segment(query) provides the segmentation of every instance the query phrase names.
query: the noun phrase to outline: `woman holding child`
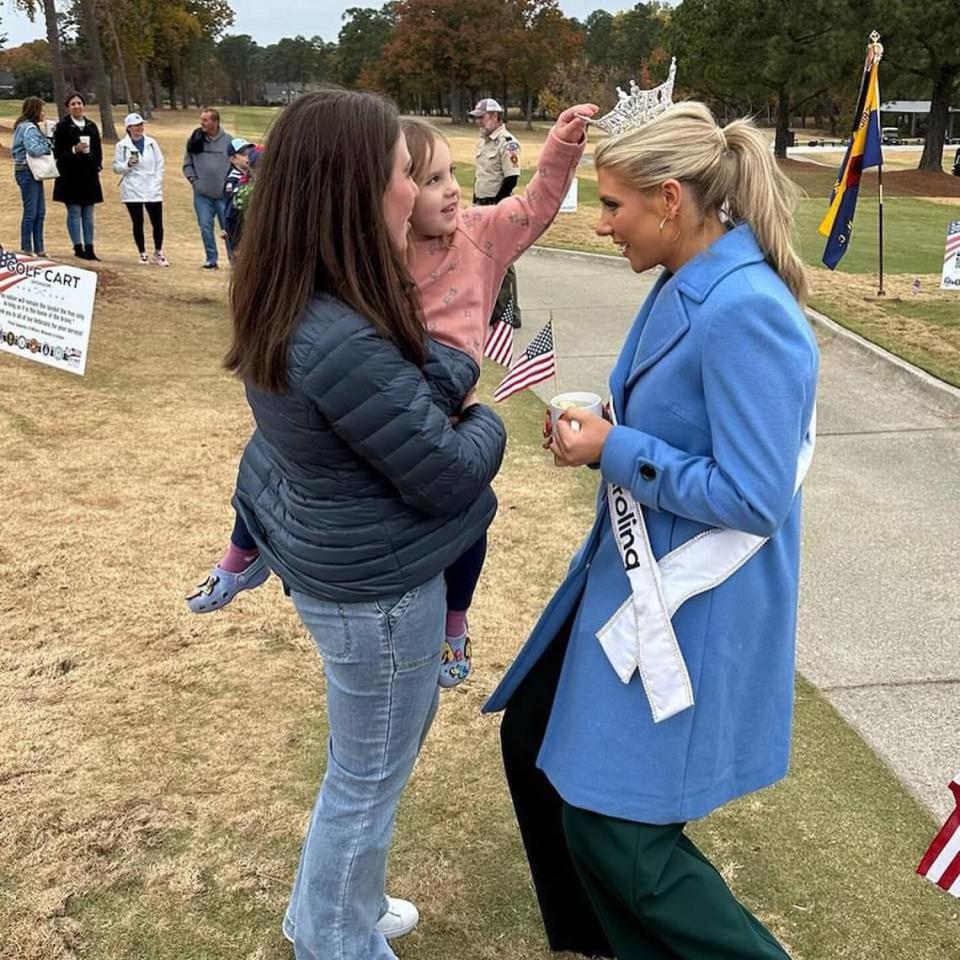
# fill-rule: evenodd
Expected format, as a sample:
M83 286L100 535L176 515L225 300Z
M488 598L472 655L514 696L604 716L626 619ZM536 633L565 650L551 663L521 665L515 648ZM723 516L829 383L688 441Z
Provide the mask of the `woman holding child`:
M259 243L241 246L231 294L235 337L226 362L244 381L257 428L242 457L234 502L239 520L229 552L190 602L195 613L220 609L239 591L263 582L266 567L280 576L324 660L330 737L326 771L306 837L283 929L299 960L393 960L388 938L410 931L418 919L414 905L384 896L385 866L397 805L436 709L450 603L468 603L483 558L474 555L497 508L490 483L499 468L505 445L503 424L474 394L489 309L506 266L545 229L557 210L583 148L584 124L571 109L558 122L550 148L560 163L544 178L537 202L516 198L512 219L498 211L462 223L449 152L439 135L420 136L413 159L394 107L374 96L339 90L303 96L283 112L269 134L246 224ZM445 269L478 280L459 284L464 300L431 288L431 275L411 277L409 235L422 242L431 230Z
M643 126L600 143L595 154L602 211L596 233L614 240L635 271L664 268L632 327L611 376L611 419L567 410L546 442L560 466L598 464L604 493L591 531L523 649L485 707L505 711L501 732L505 768L552 949L633 960L782 960L787 954L763 924L735 899L720 875L684 834L685 823L785 776L789 759L800 538L800 483L810 461L818 363L817 345L799 305L807 289L802 265L791 247L791 185L775 165L765 140L747 120L720 127L703 104L676 105Z

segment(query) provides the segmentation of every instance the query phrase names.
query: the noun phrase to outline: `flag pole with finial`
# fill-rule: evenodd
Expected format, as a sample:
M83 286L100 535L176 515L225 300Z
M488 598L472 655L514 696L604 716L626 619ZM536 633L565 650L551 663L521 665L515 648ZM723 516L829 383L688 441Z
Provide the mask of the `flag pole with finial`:
M879 298L886 295L884 287L884 238L883 227L884 223L883 212L884 207L883 198L883 162L881 149L880 154L880 161L877 168L878 172L878 287L877 294ZM880 126L879 77L879 64L882 59L884 51L878 31L873 30L870 35L870 42L868 46L868 62L877 72L877 121ZM881 146L882 148L882 125L881 127Z

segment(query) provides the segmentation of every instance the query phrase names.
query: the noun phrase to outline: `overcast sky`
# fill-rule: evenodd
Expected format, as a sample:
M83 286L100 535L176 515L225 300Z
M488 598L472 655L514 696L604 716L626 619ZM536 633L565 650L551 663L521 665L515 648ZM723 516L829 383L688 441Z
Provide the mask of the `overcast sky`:
M319 35L326 41L335 41L341 27L343 11L351 7L381 7L381 0L352 0L346 3L339 0L229 0L236 16L230 33L251 35L259 44L264 45L277 41L281 37L301 34L307 37ZM0 34L7 34L9 47L46 35L41 17L33 24L22 14L14 9L13 0L0 0ZM560 0L560 6L564 13L582 20L593 10L600 8L613 12L632 8L636 0Z

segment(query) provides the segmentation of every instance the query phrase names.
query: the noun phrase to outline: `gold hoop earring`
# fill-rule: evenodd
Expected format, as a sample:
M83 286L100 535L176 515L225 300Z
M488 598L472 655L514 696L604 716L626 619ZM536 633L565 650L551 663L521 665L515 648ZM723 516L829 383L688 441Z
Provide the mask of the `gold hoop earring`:
M668 239L668 243L675 243L679 238L681 231L678 223L674 237ZM669 216L664 216L658 226L659 233L662 235L664 226L669 219Z

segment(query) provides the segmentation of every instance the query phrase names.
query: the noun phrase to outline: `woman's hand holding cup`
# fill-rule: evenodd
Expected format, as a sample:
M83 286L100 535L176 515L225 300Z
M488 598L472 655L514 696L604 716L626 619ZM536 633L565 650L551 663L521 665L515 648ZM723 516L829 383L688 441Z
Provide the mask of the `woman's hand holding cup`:
M601 416L579 409L571 409L565 411L557 421L553 432L544 447L553 451L556 466L583 466L599 462L607 435L614 426Z

